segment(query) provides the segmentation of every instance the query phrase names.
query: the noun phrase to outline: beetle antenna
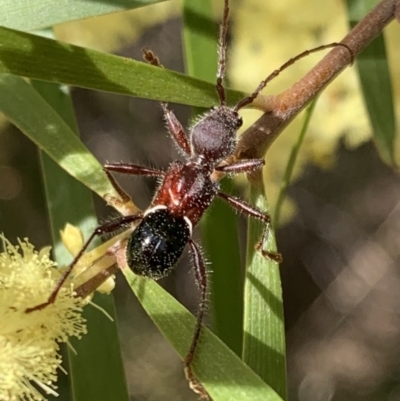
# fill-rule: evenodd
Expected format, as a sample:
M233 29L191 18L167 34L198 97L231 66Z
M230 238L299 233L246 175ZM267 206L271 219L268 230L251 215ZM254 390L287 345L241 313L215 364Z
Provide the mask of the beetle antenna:
M334 42L329 44L317 47L303 52L292 58L285 63L279 68L273 72L259 84L255 91L249 96L241 100L234 108L235 112L246 106L252 103L255 99L266 86L267 84L280 74L280 73L299 60L313 53L330 48L339 47L343 47L347 49L350 55L351 61L351 65L354 60L354 56L352 51L347 44Z
M224 0L224 6L223 19L221 24L219 33L218 66L216 87L220 101L221 106L226 104L226 99L225 90L223 84L223 80L225 75L226 65L226 55L227 43L226 39L227 33L228 23L229 7L228 0Z

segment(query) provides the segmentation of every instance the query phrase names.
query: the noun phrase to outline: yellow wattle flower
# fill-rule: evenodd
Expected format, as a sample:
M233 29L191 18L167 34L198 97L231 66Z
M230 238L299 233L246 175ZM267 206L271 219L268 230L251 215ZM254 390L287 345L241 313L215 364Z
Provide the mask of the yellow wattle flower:
M86 333L85 320L81 317L83 301L73 296L73 287L62 288L54 303L41 310L26 314L26 309L44 302L53 290L59 277L55 262L50 259L50 246L38 252L27 240L19 241L19 245L14 246L2 235L0 235L5 251L0 254L0 400L16 401L21 400L36 401L45 399L44 395L36 388L41 388L45 393L57 395L55 383L57 376L57 370L60 366L59 343L68 341L71 336L80 337Z

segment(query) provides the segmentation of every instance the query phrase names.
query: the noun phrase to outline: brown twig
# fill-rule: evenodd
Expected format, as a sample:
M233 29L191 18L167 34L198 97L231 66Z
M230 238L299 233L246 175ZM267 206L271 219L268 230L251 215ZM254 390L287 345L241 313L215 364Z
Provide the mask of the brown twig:
M102 284L110 277L116 274L119 269L117 264L113 261L109 260L107 264L105 264L103 270L102 270L90 279L77 287L75 290L75 296L82 298L86 298L87 296L91 294Z
M306 75L289 89L278 95L272 96L260 97L258 104L267 111L249 128L244 132L240 138L235 155L237 159L245 159L262 158L271 144L283 130L311 100L318 96L321 92L351 61L347 50L342 47L336 47L330 52ZM382 0L368 15L359 22L341 42L349 47L355 58L376 37L391 20L400 15L400 0Z
M82 266L87 266L87 268L80 273L73 279L75 295L78 297L84 298L92 293L104 282L111 276L118 272L118 263L116 263L116 255L115 250L120 248L120 244L131 234L132 228L129 229L104 243L95 249L84 255L80 262Z

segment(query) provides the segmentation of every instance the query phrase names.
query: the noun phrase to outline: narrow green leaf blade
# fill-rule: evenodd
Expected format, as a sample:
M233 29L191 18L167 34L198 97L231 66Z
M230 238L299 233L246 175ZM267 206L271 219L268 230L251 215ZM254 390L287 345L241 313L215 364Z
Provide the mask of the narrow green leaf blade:
M211 262L211 296L213 314L212 319L213 330L237 355L241 355L243 336L243 271L239 246L238 223L238 216L230 206L221 201L217 200L203 218L202 223L202 242L206 250L205 255ZM233 181L225 180L222 184L221 190L228 194L233 192Z
M294 144L292 148L284 174L282 181L278 198L276 204L275 210L275 214L273 220L274 226L278 226L280 221L280 215L282 210L282 206L285 198L287 190L289 186L292 175L298 154L303 143L316 103L318 99L314 99L307 108L305 114L305 118L300 132L297 140Z
M211 0L204 0L200 2L196 0L184 0L183 7L183 11L184 25L183 30L185 63L187 72L191 76L213 83L215 93L215 87L217 63L218 24L214 22L213 17Z
M4 73L0 78L1 95L0 100L0 111L39 147L43 150L65 170L71 175L102 197L106 194L112 194L117 195L107 179L100 164L82 143L65 121L55 111L28 83L21 78Z
M243 353L243 360L280 395L282 399L286 399L286 374L284 321L282 293L279 266L276 262L262 256L259 252L255 251L255 246L261 238L262 226L261 222L250 218L248 231L247 268L245 286L244 334ZM250 192L250 203L267 212L268 206L262 189L253 185ZM273 232L270 231L266 246L267 250L276 251L276 246Z
M0 25L15 29L29 31L43 28L69 21L96 16L103 14L115 12L140 7L159 2L165 0L129 0L107 1L78 0L2 0L2 11L0 15Z
M193 366L195 373L214 401L235 401L239 400L254 401L281 401L280 397L235 354L217 337L208 330L203 328L198 350ZM126 267L123 272L129 284L146 311L161 331L168 339L181 357L183 359L187 354L193 334L195 325L195 319L193 315L154 281L136 276Z
M126 385L117 330L115 324L116 316L112 296L108 296L96 294L92 302L105 310L114 319L113 323L104 315L90 305L85 308L84 316L87 321L88 334L80 340L72 339L71 343L76 353L68 349L69 368L68 372L70 380L72 399L76 401L84 401L91 399L107 401L114 398L123 401L129 401L128 391ZM60 243L59 231L69 222L81 228L85 237L89 237L97 225L94 208L90 191L58 166L49 156L41 151L42 168L44 179L52 234L56 259L60 265L65 265L71 262L72 257L68 254ZM78 132L69 93L58 85L36 81L31 84L60 116L75 134Z
M202 107L209 107L217 103L216 97L215 86L188 76L133 60L108 54L101 52L67 44L46 38L23 32L0 27L0 73L8 73L34 79L105 91L151 99L160 100ZM238 101L244 95L236 91L230 91L232 101Z
M202 236L206 257L211 263L212 274L210 278L211 286L212 321L214 331L230 348L240 355L242 342L243 296L243 283L238 240L237 215L225 202L216 201L201 220ZM218 56L217 48L218 24L213 20L211 0L184 0L184 23L183 38L186 69L189 75L211 82L215 85ZM232 182L225 180L222 189L231 193L233 187Z
M386 53L384 36L381 34L356 58L356 64L360 79L363 95L373 130L373 137L379 153L383 161L392 166L395 164L394 155L394 145L396 133L396 125L393 100L392 85ZM372 0L346 0L349 22L351 28L355 25L375 6L376 1Z
M114 319L111 321L99 310L91 306L86 307L83 315L87 322L88 334L78 341L74 341L72 344L78 355L70 354L70 361L71 371L73 375L72 380L72 386L74 394L73 401L85 401L89 400L106 401L112 400L125 401L129 401L130 399L125 376L124 367L122 361L121 350L116 323L116 312L112 295L99 294L95 294L92 302L102 309Z

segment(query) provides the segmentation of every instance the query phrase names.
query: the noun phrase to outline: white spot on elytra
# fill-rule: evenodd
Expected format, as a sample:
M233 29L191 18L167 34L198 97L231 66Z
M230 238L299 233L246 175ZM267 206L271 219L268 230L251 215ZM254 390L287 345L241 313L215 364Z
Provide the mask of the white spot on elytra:
M163 205L156 205L158 206L154 206L154 207L149 209L144 212L143 217L147 216L147 215L152 213L158 210L167 209L167 206Z
M188 226L190 234L191 237L192 235L193 229L193 225L189 218L186 216L184 216L184 219Z

